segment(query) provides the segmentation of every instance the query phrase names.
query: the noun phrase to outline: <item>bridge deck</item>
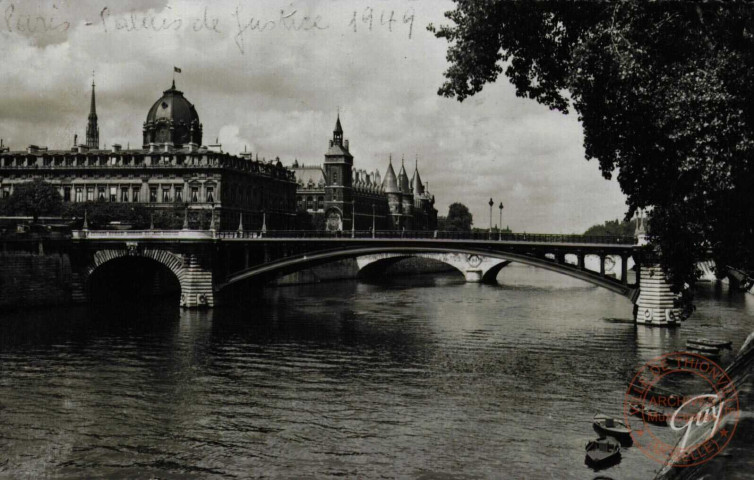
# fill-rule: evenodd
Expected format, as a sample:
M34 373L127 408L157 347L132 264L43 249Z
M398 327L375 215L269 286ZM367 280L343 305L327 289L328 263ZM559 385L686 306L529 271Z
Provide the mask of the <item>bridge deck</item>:
M140 231L126 230L74 231L73 238L77 240L106 241L155 241L159 242L214 241L229 242L306 244L311 243L334 244L370 244L374 245L395 244L432 245L486 245L498 247L505 245L521 247L530 246L545 246L567 248L597 249L623 251L633 249L636 245L633 237L613 237L551 234L460 234L456 232L381 232L373 237L370 232L346 232L338 235L319 232L295 231L287 232L253 232L190 230L144 230Z

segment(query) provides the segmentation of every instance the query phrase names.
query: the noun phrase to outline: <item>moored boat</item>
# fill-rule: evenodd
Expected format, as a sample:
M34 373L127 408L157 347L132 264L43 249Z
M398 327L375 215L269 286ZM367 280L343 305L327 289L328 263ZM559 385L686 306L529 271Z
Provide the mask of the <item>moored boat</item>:
M732 349L732 341L722 341L704 338L698 338L696 339L688 339L686 343L687 347L695 346L702 347L712 347L720 349Z
M586 463L594 467L604 467L612 465L620 461L621 451L621 446L616 440L608 437L588 442L586 446Z
M682 355L692 361L699 360L695 355L703 357L713 361L718 361L721 355L719 349L712 349L709 347L702 349L687 347L686 352L680 352L686 355Z
M687 350L706 353L719 354L720 352L720 347L705 346L692 343L687 341L686 346Z
M594 415L593 425L594 429L601 435L606 436L611 436L626 444L632 443L631 432L631 428L620 419L614 418L601 414Z

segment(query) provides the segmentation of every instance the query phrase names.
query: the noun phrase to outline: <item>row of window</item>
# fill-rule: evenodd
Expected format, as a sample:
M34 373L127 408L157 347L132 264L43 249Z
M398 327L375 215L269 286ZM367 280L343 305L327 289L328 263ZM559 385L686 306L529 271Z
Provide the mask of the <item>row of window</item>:
M297 196L297 209L315 210L319 210L324 209L324 197L322 196L315 197L311 196L303 197L305 196Z
M141 186L85 186L62 186L62 196L64 202L104 201L115 202L140 202ZM184 200L184 186L177 186L171 187L167 186L159 187L150 185L148 201L152 203L163 202L163 203L188 201L193 202L201 202L200 187L189 187L189 198ZM204 202L214 203L214 187L208 186L205 189ZM6 192L4 188L2 196L6 197ZM8 189L7 194L11 194Z
M101 156L75 157L43 157L9 156L2 159L2 167L62 166L76 166L80 167L89 166L144 166L149 159L151 165L178 165L201 166L218 166L218 159L214 158L191 156L187 157L179 156L155 156L149 157L124 155L111 157Z

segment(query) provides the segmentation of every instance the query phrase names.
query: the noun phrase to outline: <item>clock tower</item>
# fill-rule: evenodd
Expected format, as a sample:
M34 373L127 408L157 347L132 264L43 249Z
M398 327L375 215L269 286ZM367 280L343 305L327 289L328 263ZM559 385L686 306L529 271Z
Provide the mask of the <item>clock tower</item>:
M325 156L324 168L326 177L325 202L326 230L331 231L350 230L352 226L353 204L353 190L352 177L353 157L349 151L349 142L343 138L343 131L340 119L338 115L332 139L329 143L329 148Z

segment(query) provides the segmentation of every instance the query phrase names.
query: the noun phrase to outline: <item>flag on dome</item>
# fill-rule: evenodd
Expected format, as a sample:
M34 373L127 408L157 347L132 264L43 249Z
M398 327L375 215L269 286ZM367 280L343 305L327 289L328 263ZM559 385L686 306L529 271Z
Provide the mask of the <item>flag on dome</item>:
M182 73L181 68L174 66L174 72L177 73Z

